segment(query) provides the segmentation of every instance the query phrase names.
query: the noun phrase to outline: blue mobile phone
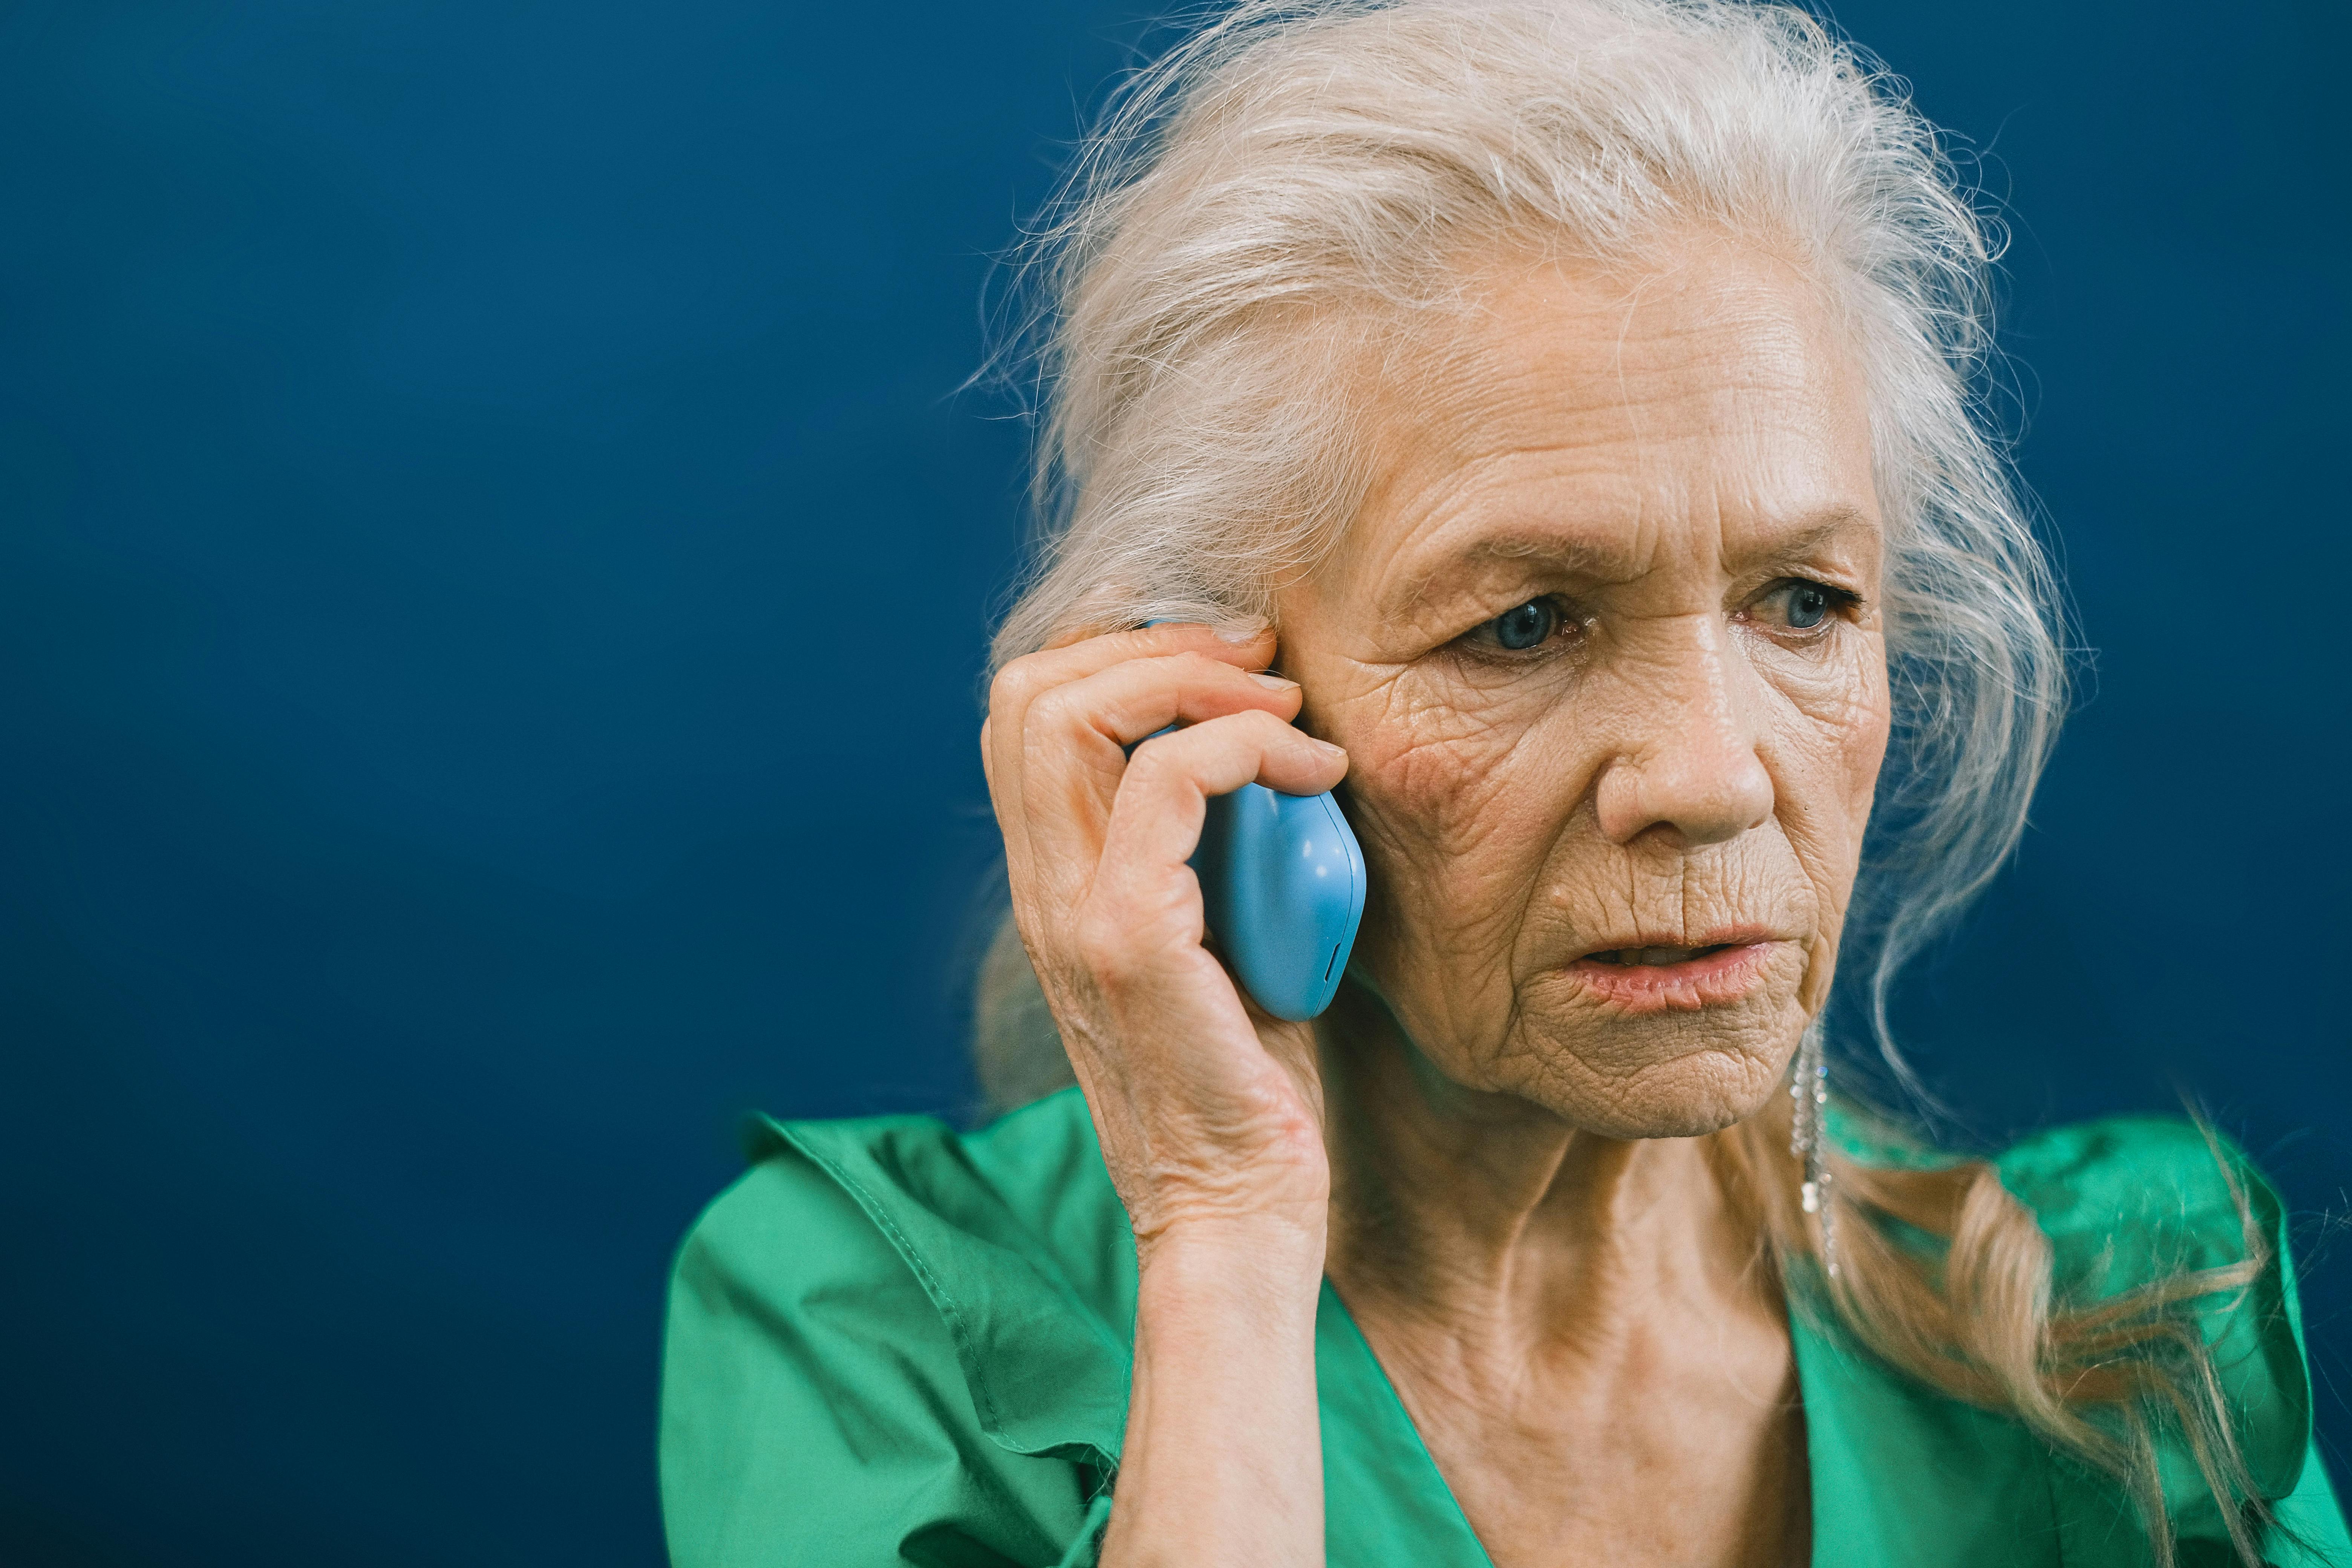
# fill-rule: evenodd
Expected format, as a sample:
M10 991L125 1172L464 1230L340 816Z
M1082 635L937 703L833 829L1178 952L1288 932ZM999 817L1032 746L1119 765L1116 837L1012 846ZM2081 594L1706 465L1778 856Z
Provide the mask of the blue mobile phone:
M1190 862L1201 880L1206 921L1230 967L1261 1008L1278 1017L1298 1022L1316 1017L1329 1005L1341 981L1364 908L1367 879L1360 846L1332 794L1291 796L1252 783L1232 794L1210 798L1200 844Z
M1313 1019L1328 1007L1341 982L1365 906L1367 878L1360 845L1331 792L1306 797L1286 795L1254 783L1209 800L1201 841L1189 862L1201 881L1206 923L1238 981L1264 1011L1292 1022Z

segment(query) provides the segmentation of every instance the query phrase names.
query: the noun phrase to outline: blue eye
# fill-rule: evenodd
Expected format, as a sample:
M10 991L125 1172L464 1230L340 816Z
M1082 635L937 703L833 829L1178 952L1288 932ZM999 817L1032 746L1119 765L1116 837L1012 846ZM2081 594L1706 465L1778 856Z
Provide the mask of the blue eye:
M1810 632L1820 628L1836 612L1857 602L1854 595L1815 581L1792 578L1772 587L1756 605L1754 612L1762 622L1788 631Z
M1558 630L1560 616L1558 609L1549 601L1537 600L1517 606L1507 612L1489 624L1499 645L1507 650L1520 651L1538 646Z

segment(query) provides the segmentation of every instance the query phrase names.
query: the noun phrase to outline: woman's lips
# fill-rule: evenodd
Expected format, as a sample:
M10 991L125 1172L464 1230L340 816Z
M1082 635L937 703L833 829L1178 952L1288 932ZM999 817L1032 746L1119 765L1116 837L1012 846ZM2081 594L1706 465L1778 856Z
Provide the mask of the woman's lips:
M1762 982L1773 954L1784 942L1768 939L1753 939L1688 947L1630 947L1592 953L1570 962L1567 971L1587 993L1626 1012L1642 1013L1696 1009L1742 1000Z

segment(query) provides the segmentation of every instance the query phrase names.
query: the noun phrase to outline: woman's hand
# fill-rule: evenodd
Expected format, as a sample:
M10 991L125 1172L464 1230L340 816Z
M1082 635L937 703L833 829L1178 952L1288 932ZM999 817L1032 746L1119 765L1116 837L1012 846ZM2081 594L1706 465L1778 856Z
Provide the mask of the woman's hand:
M1257 673L1275 653L1272 634L1231 645L1201 626L1165 626L1094 637L1014 661L995 680L982 742L990 787L1005 841L1015 918L1088 1101L1107 1163L1138 1237L1139 1286L1130 1404L1113 1512L1098 1561L1108 1568L1208 1563L1305 1568L1323 1562L1323 1516L1314 1342L1330 1190L1310 1026L1274 1020L1248 1005L1220 963L1204 949L1202 891L1187 862L1200 837L1207 798L1255 781L1292 794L1327 791L1346 771L1343 753L1292 727L1301 697L1294 683Z
M1278 1021L1255 1008L1206 948L1200 884L1187 864L1202 832L1206 799L1252 782L1306 795L1329 790L1346 772L1344 752L1292 727L1302 699L1295 683L1259 672L1274 655L1274 635L1230 644L1200 625L1166 625L1093 637L1014 660L995 679L982 741L990 789L1004 838L1015 919L1092 1111L1105 1156L1146 1258L1172 1241L1232 1237L1249 1248L1311 1252L1318 1279L1328 1189L1310 1026Z

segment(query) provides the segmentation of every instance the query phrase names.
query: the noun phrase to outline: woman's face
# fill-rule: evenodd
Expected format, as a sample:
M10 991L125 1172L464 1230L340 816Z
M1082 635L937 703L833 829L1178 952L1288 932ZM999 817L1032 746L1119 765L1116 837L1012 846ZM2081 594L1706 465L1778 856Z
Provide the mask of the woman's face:
M1348 807L1370 864L1372 891L1350 973L1379 993L1430 1063L1457 1084L1526 1099L1590 1130L1620 1137L1696 1135L1745 1118L1771 1095L1809 1016L1825 996L1890 721L1880 604L1883 539L1859 370L1814 291L1793 268L1759 252L1710 241L1668 274L1608 278L1543 266L1498 272L1485 310L1381 369L1372 433L1375 481L1350 531L1327 567L1279 598L1283 669L1305 684L1307 725L1349 751Z

